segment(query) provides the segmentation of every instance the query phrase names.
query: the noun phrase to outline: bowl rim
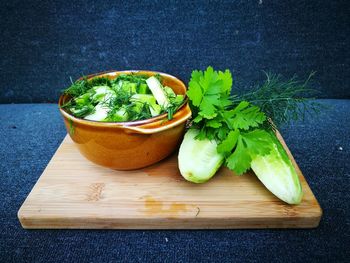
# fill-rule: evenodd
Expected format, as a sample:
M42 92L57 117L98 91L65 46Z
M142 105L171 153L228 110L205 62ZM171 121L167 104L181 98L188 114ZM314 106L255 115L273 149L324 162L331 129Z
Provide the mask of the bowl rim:
M64 117L68 118L72 121L79 123L96 126L105 126L103 127L110 126L116 127L136 126L140 125L149 124L164 119L169 120L165 117L167 117L167 112L160 115L154 116L154 117L142 120L137 120L125 122L104 122L91 120L87 120L80 118L76 117L69 113L61 107L63 99L68 95L64 94L60 95L58 102L58 107L61 113ZM182 80L170 74L158 71L144 70L109 70L87 75L85 77L88 79L98 76L109 75L113 75L126 73L127 74L138 73L140 74L144 73L155 74L159 74L175 80L180 83L187 92L187 88ZM185 92L183 102L176 112L183 110L188 103L188 98ZM76 80L80 80L84 77L80 77Z

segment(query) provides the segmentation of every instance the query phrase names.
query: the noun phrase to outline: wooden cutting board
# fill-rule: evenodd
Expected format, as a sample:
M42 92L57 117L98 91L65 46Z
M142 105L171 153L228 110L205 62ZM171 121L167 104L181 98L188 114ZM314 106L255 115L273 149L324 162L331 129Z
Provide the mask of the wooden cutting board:
M18 216L23 228L38 228L115 229L215 229L258 228L312 228L318 226L322 213L321 209L318 203L290 153L286 148L296 167L302 183L304 193L304 197L301 204L296 206L287 205L278 199L265 188L251 172L243 176L235 176L229 170L222 168L215 177L205 184L198 185L185 181L181 176L177 167L177 153L157 164L143 169L132 171L115 171L98 166L86 160L77 150L71 139L67 136L62 143L18 212ZM282 144L286 147L281 137Z

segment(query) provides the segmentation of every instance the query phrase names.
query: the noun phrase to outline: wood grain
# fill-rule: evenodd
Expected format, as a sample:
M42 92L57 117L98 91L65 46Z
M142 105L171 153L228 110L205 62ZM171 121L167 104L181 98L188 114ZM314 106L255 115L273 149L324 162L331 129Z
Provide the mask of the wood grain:
M143 169L132 171L116 171L97 166L82 157L69 137L66 137L18 212L18 218L24 228L44 228L109 229L227 229L250 228L310 228L317 227L322 214L322 210L281 137L278 136L291 157L300 177L303 186L304 196L301 204L296 206L287 205L278 199L265 188L252 173L237 177L223 167L214 178L207 183L198 185L187 182L180 175L177 166L177 155L175 154L159 163Z

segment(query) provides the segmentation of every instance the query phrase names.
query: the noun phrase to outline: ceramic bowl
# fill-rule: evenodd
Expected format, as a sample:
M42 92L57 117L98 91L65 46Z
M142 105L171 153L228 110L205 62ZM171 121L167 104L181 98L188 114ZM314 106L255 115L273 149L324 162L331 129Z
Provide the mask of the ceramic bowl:
M67 131L82 155L91 161L99 165L113 169L120 170L133 170L151 165L165 158L176 150L182 139L185 127L186 120L191 116L191 113L186 96L183 104L174 115L172 120L167 120L167 114L163 114L149 119L136 121L124 122L100 122L81 119L75 117L60 107L70 99L67 95L62 95L59 100L59 108L64 120ZM119 74L140 74L150 76L157 74L161 75L163 84L172 88L176 94L186 95L186 87L182 81L175 77L165 73L150 71L110 71L87 76L87 78L102 76L112 79L116 78Z

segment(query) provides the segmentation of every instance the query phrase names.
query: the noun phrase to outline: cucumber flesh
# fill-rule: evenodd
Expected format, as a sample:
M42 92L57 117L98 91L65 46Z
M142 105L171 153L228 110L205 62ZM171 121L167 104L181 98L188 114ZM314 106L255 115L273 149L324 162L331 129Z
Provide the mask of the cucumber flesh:
M166 93L168 98L175 98L176 96L176 95L172 88L165 86L164 89L165 93Z
M149 92L149 90L147 84L142 83L142 84L139 85L138 89L138 93L141 94L148 94Z
M194 129L189 129L186 133L183 140L179 150L178 160L180 172L183 177L187 180L191 182L198 183L203 183L209 180L217 171L222 165L225 157L217 152L217 142L208 140L209 139L199 140L195 139L199 132L198 130Z
M167 108L170 104L170 102L165 91L162 86L158 79L156 77L152 76L146 80L146 82L152 93L159 105L165 108Z
M153 95L149 94L135 94L131 96L130 101L133 102L147 103L151 104L155 104L156 102L156 101Z
M94 113L91 114L84 117L84 119L96 121L101 121L105 120L108 114L109 108L101 104L97 104L99 105L96 105Z
M150 104L149 107L152 117L157 116L161 113L162 109L161 106L155 103L156 104Z
M74 99L77 105L84 105L88 103L90 99L91 94L88 92L86 93L85 93Z
M115 92L109 87L107 86L95 86L94 88L93 86L94 95L92 96L92 100L98 102L106 101L107 100L112 98L116 96Z
M112 116L108 116L108 120L107 121L119 122L128 121L128 117L129 117L127 112L125 108L123 107L120 108L120 109L115 112Z

